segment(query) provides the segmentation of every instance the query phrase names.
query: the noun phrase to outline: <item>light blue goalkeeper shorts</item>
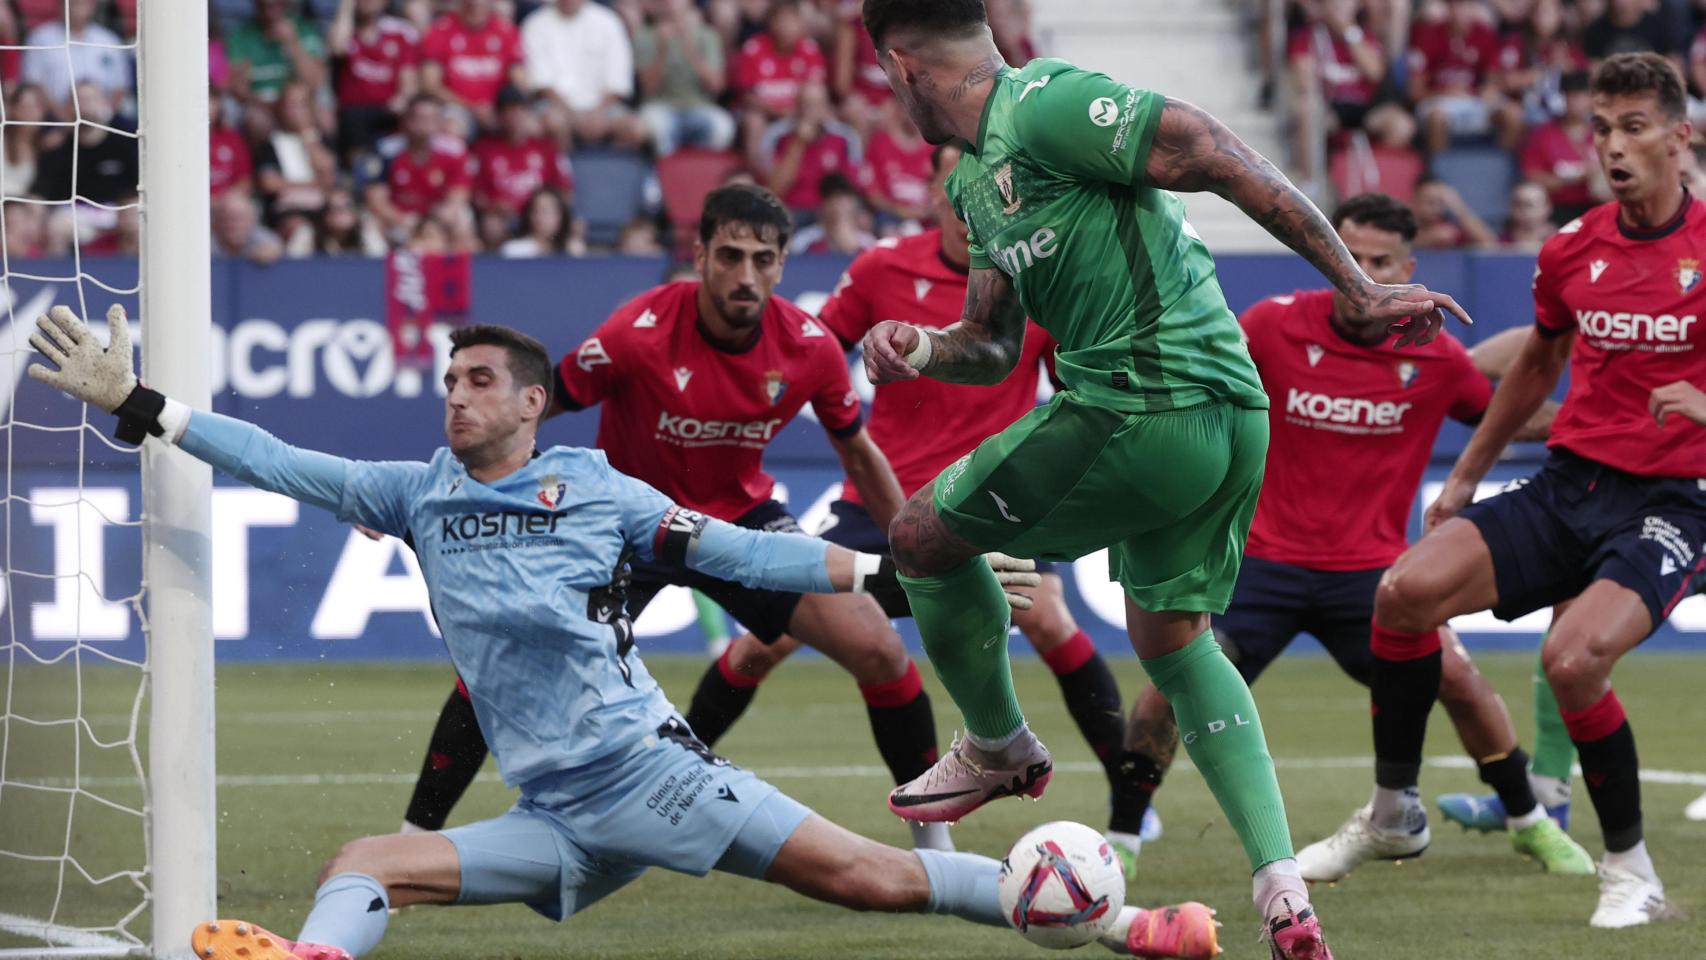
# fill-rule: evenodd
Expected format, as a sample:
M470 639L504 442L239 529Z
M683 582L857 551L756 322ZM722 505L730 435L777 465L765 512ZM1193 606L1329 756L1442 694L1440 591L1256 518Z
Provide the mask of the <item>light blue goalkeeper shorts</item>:
M500 817L443 831L460 856L460 904L524 903L550 919L562 921L638 878L651 865L700 876L715 869L761 880L784 843L812 811L751 773L713 754L678 720L670 720L630 750L525 784L519 801Z

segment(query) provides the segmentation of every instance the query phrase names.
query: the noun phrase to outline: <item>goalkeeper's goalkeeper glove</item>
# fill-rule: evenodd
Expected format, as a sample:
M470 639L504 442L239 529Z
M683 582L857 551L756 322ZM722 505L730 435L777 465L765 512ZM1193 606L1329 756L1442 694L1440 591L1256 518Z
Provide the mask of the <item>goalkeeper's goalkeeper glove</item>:
M58 369L34 363L27 371L31 377L119 417L115 436L125 443L140 444L148 434L173 440L187 421L189 409L139 382L134 372L127 317L122 306L116 304L108 309L109 345L103 349L87 325L69 308L60 304L37 320L37 331L28 338L32 346Z
M889 617L907 617L912 615L909 599L897 578L898 571L892 557L861 553L857 562L854 592L870 593ZM983 554L1002 587L1006 600L1012 609L1031 610L1034 601L1028 595L1014 591L1014 587L1037 587L1041 581L1034 560L1016 558L997 552Z

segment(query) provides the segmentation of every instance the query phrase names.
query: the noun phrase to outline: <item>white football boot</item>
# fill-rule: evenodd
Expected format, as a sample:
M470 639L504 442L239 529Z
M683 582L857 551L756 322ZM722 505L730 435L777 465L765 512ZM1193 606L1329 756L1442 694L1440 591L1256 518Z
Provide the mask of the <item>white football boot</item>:
M1356 811L1333 835L1306 847L1297 854L1298 868L1304 880L1314 882L1337 881L1365 862L1372 860L1399 860L1418 857L1429 847L1430 835L1425 809L1418 805L1407 811L1404 824L1397 828L1382 828L1373 823L1371 803Z

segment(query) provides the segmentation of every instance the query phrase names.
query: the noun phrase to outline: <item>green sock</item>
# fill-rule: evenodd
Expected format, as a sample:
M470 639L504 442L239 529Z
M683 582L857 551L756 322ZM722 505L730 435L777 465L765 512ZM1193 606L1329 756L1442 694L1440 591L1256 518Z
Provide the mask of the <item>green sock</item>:
M1256 707L1247 685L1208 631L1182 649L1141 663L1151 679L1173 707L1177 725L1188 752L1244 846L1253 872L1270 862L1294 857L1284 806Z
M1530 767L1534 774L1559 780L1570 783L1575 755L1575 748L1559 711L1559 707L1544 671L1542 661L1537 657L1533 676L1535 717L1537 732Z
M910 601L911 609L931 665L959 709L970 734L995 740L1010 735L1025 722L1013 687L1008 656L1009 607L1003 591L986 560L979 556L960 568L941 576L916 578L897 576Z
M707 649L711 650L727 644L730 640L727 622L722 608L714 601L697 590L692 590L692 596L697 610L698 622L705 637Z

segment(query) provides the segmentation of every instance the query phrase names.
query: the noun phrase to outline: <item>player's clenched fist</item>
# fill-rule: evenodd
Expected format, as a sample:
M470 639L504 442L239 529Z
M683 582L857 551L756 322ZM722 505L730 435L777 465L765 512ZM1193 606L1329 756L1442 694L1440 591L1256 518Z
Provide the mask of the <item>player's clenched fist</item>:
M863 340L863 357L867 376L874 385L915 379L930 358L931 344L923 330L915 325L890 320L880 322L869 330Z
M1697 424L1706 425L1706 394L1686 381L1678 381L1652 390L1649 400L1649 408L1660 427L1665 427L1667 414L1680 415Z

